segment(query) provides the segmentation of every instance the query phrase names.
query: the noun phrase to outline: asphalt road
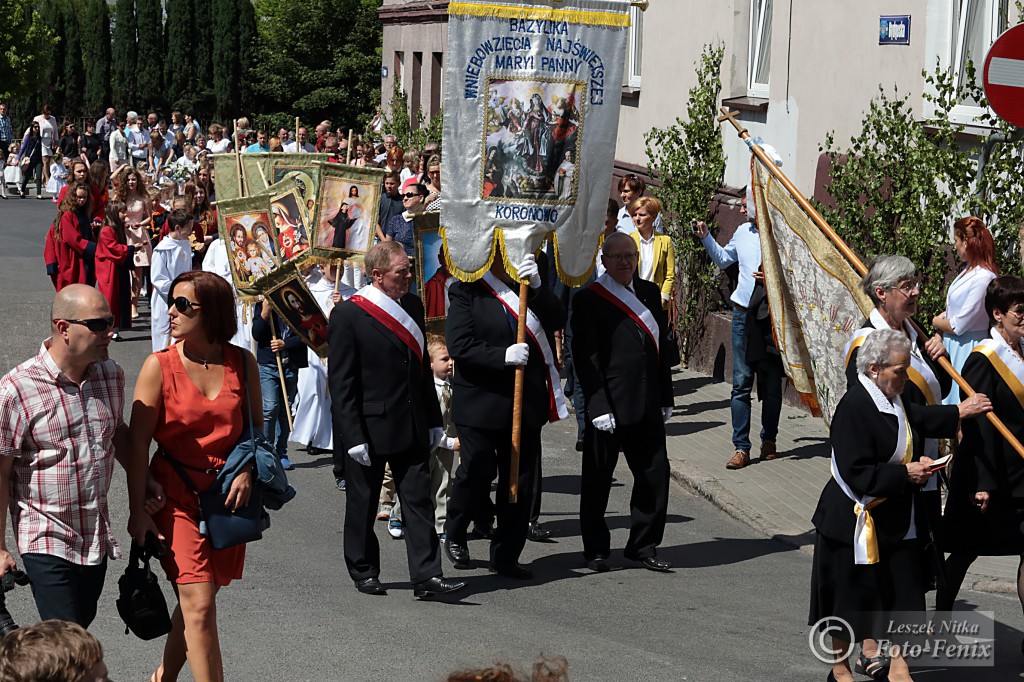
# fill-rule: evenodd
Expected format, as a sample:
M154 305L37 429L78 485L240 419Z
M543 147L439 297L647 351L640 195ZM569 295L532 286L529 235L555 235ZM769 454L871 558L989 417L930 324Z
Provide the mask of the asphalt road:
M628 524L629 472L621 463L608 510L614 548L611 573L593 574L583 567L578 525L579 460L573 449L574 426L563 423L546 427L544 521L557 537L551 544L529 544L523 557L535 570L536 580L522 584L487 573L485 541L470 541L475 568L459 572L444 560L447 575L467 578L468 586L456 603L417 602L408 583L404 542L391 539L379 522L386 598L357 594L345 571L341 550L344 493L335 490L329 457L294 452L297 469L289 476L300 495L275 517L265 539L249 547L244 579L222 591L218 603L221 638L228 679L442 681L448 671L504 660L527 670L540 653L567 657L571 679L587 681L680 680L822 680L829 670L810 655L806 622L811 557L754 532L673 483L666 536L659 554L677 567L673 574L653 574L622 560ZM0 335L0 363L4 372L35 353L47 332L47 311L53 291L42 269L42 242L54 205L29 199L0 201ZM142 642L126 634L113 606L123 562L111 562L93 633L102 641L113 680L146 680L157 664L163 641ZM972 675L985 680L1020 680L1020 610L1015 598L965 592L963 607L994 611L998 615L996 670L920 669L914 679L946 682ZM129 392L150 346L147 331L125 332L126 342L111 345L113 356L127 372ZM18 622L31 623L37 618L28 588L8 593L8 605ZM122 541L127 541L124 483L119 473L111 490L114 524Z

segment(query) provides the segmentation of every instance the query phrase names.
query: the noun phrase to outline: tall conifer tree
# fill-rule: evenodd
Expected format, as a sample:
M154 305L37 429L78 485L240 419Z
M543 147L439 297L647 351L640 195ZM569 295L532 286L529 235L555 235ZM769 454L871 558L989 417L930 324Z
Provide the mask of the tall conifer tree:
M166 0L166 16L165 31L166 41L164 81L166 99L173 108L192 109L195 105L194 45L193 16L194 4L193 0Z
M137 0L138 42L137 89L138 105L148 110L152 110L162 106L164 98L163 83L163 12L160 0Z
M139 106L137 99L137 29L135 0L117 0L115 7L112 51L111 74L112 92L115 105L121 115Z
M83 55L85 70L85 98L86 114L95 118L111 104L111 45L110 18L106 0L86 0L86 7L82 22Z
M57 38L50 47L45 64L46 68L40 94L42 100L40 104L49 103L53 109L54 115L63 115L65 98L65 56L67 41L64 26L65 13L62 0L45 0L40 9L44 25L49 27Z
M219 120L226 125L233 118L237 116L237 109L239 102L238 94L240 86L239 59L238 0L213 0L211 4L213 15L213 89L216 99L216 114Z
M65 42L64 57L64 107L54 111L61 121L65 117L72 117L84 114L85 84L82 38L80 19L85 4L82 0L61 3L64 16L64 30L63 34Z

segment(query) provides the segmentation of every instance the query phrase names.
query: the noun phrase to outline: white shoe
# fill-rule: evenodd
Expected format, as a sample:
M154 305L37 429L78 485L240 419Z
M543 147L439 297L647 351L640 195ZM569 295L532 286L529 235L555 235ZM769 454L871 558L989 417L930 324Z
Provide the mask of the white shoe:
M392 538L401 539L404 535L403 523L397 518L393 517L389 519L388 527L388 531Z

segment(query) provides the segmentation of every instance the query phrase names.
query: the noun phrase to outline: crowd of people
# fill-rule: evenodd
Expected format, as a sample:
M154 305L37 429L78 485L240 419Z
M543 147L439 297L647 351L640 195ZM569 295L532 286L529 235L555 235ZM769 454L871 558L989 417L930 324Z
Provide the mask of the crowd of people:
M115 459L127 471L131 537L141 544L151 532L171 548L161 562L178 598L156 680L175 679L187 661L196 680L223 680L215 607L218 590L243 576L245 544L215 550L202 530L193 487L211 487L227 466L225 452L254 429L265 434L280 472L292 469L288 443L333 453L334 484L345 493L344 558L355 589L364 595L386 595L374 520L385 520L390 536L405 539L413 595L431 599L460 591L467 583L443 575L442 552L457 571L471 567L469 538L488 538L490 571L518 581L534 578L521 556L526 543L551 537L540 519L542 427L575 411L582 477L580 515L584 565L594 572L610 571L612 547L605 512L620 451L633 474L629 536L622 556L654 572L669 572L672 565L657 555L666 523L669 483L665 425L674 409L671 373L679 355L670 331L675 272L674 243L662 224L662 205L633 174L617 181L622 205L610 199L592 279L580 288L562 286L544 249L507 269L501 253L478 282L447 282L444 334L427 328L424 302L412 292L413 217L441 200L440 148L402 150L392 136L348 146L327 121L289 141L287 131L251 131L243 119L233 141L215 124L204 139L193 117L173 114L169 127L152 114L144 131L133 112L122 123L110 109L82 142L66 125L58 139L47 124L34 119L21 142L32 177L44 152L72 157L45 244L46 266L57 291L50 317L51 334L37 354L0 380L0 507L11 503L14 535L42 617L90 625L102 590L107 558L120 556L105 502ZM955 223L953 247L962 265L928 338L911 323L921 291L915 264L897 254L876 257L861 284L875 308L837 356L847 367L848 388L831 421L832 473L812 519L817 534L811 584L810 625L841 617L853 629L835 650L861 643L859 657L835 661L829 679L847 682L855 670L877 679L910 680L906 660L879 647L886 613L924 609L926 592L937 587L936 606L951 611L966 570L980 554L1009 554L1024 557L1024 461L982 415L994 411L1017 439L1024 439L1024 278L998 275L992 237L983 221L971 216ZM216 236L214 169L201 157L232 150L325 152L333 161L385 167L377 236L354 283L330 265L308 266L302 274L326 317L329 357L324 364L264 301L249 310L232 289L225 245ZM763 402L760 459L775 460L784 373L769 327L757 225L750 215L722 245L700 220L691 229L718 267L739 266L732 293L732 452L727 469L749 465L752 387ZM123 423L124 374L106 350L137 317L147 297L154 345L136 384L130 423ZM265 484L256 465L237 469L223 484L229 507L242 510ZM524 376L517 472L510 466L516 372ZM196 148L194 173L174 181L160 173ZM947 358L979 393L961 396L940 364ZM0 574L14 568L13 556L0 544ZM527 341L518 343L515 331L524 308ZM58 403L60 419L33 418ZM518 282L529 282L528 300L520 306ZM938 480L948 481L948 500L943 509ZM52 457L62 447L77 453L73 460ZM958 454L953 466L941 455L952 448Z

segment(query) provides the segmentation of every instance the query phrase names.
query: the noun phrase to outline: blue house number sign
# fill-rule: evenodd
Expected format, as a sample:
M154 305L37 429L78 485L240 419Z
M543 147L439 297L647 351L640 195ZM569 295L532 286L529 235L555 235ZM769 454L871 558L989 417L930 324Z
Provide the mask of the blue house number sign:
M880 16L880 22L879 45L910 45L911 19L911 15L893 15L891 16Z

